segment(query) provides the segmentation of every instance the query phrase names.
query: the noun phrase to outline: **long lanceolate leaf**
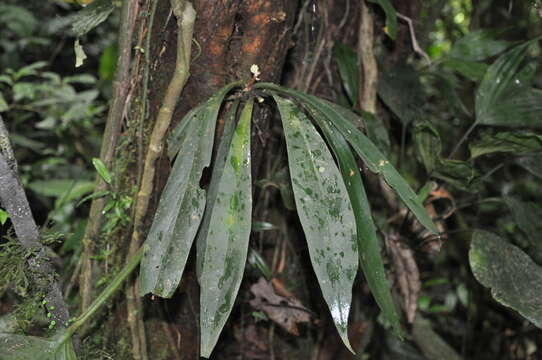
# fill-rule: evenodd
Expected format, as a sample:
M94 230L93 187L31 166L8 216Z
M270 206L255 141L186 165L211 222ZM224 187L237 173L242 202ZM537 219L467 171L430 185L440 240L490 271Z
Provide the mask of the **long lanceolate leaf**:
M235 131L237 110L239 106L239 101L237 100L233 105L227 116L223 131L218 148L212 171L212 177L208 188L207 197L207 210L204 215L200 229L196 238L197 254L197 278L200 279L205 255L207 236L213 208L217 198L218 192L218 188L226 163L232 139Z
M287 146L289 166L296 205L299 217L306 236L311 260L324 297L330 309L333 320L345 345L352 351L347 334L348 315L350 308L353 282L358 268L356 229L354 216L346 188L339 171L325 143L307 117L289 100L276 96L275 97L282 119Z
M345 138L362 159L370 170L376 173L381 173L388 184L395 190L406 205L421 223L434 234L438 234L438 231L432 220L415 193L405 180L370 140L353 125L356 117L354 114L339 106L313 96L297 91L285 88L269 83L259 83L256 87L271 89L291 96L296 98L301 102L309 104L322 113Z
M327 141L330 145L337 159L351 202L356 222L359 257L360 263L369 287L384 316L392 326L397 335L401 336L400 321L392 297L386 275L380 251L379 241L376 235L376 228L372 218L370 206L355 159L348 144L342 135L336 131L326 118L317 110L309 105L309 111L321 129Z
M206 240L205 256L203 261L200 281L201 289L200 301L201 311L200 323L201 329L201 356L208 358L231 311L240 286L246 261L251 224L252 207L250 149L250 124L252 113L253 103L251 99L244 108L241 114L239 123L232 139L228 155L218 187L216 200L212 209Z
M143 295L150 292L163 297L171 297L179 284L193 240L201 221L206 202L205 191L199 187L199 183L203 169L210 164L214 138L217 115L224 97L236 84L231 84L225 87L203 105L199 106L196 111L190 112L184 120L174 131L169 143L170 156L177 155L173 168L160 200L156 214L145 244L147 249L141 265L140 276L140 293Z

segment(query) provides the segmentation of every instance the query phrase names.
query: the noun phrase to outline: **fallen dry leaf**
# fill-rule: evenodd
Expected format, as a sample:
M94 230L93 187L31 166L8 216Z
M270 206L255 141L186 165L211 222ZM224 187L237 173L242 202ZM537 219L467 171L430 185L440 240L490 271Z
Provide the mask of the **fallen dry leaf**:
M421 285L419 271L415 260L413 251L405 244L399 241L399 237L397 234L386 236L386 245L390 252L395 266L395 275L399 284L400 291L404 298L404 304L407 320L409 323L413 323L416 314L418 297L421 289Z
M250 292L256 297L250 301L250 305L255 309L263 312L273 321L290 333L297 336L299 335L298 323L306 322L310 321L311 312L303 306L299 300L293 297L285 297L278 295L271 283L260 277L258 282L251 286Z

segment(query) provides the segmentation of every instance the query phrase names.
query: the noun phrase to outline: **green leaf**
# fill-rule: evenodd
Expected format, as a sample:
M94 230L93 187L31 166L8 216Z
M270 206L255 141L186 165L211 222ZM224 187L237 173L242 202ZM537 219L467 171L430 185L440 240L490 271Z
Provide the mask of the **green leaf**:
M511 49L499 57L488 69L479 87L476 92L475 104L476 110L476 122L480 124L489 125L524 126L532 123L536 124L542 112L542 105L536 103L540 101L542 91L533 89L526 89L526 91L521 91L513 96L502 96L509 92L510 86L517 86L521 81L518 77L518 70L529 49L530 45L539 40L539 38L535 38Z
M217 198L219 186L229 153L232 139L235 132L238 107L240 102L236 100L227 115L222 136L221 137L213 167L211 181L208 188L207 195L207 203L206 208L200 229L196 238L197 252L197 265L196 267L198 282L201 278L201 274L205 257L207 235L209 228L213 208Z
M428 72L424 74L432 75L442 81L437 85L453 110L456 117L461 118L469 118L473 116L470 113L459 96L457 91L458 85L456 76L452 73L443 72L439 68L439 70L432 72Z
M76 207L87 201L92 200L92 199L102 197L111 194L111 191L107 190L102 190L104 191L99 191L88 195L83 198L77 203Z
M4 97L0 91L0 112L4 112L10 109Z
M438 235L438 230L432 220L415 193L405 180L370 140L362 133L354 125L358 118L355 114L339 106L317 97L270 83L259 83L255 87L271 89L291 96L299 100L300 102L309 104L322 113L342 134L365 163L370 170L376 173L381 173L386 181L398 194L405 204L413 213L420 222L423 225L433 233Z
M76 35L76 39L74 45L74 49L76 57L75 67L81 66L87 57L82 47L79 42L79 38L84 35L107 19L115 8L111 0L96 0L81 10L74 16L72 24L72 29Z
M438 163L436 169L433 174L434 177L441 179L462 190L472 192L479 190L479 185L480 175L473 165L465 161L445 159L441 159Z
M486 72L489 67L487 64L461 59L456 59L452 58L444 61L443 66L447 67L456 71L465 77L475 82L478 82L482 80Z
M72 29L77 37L81 37L100 24L105 21L115 8L115 6L111 0L95 0L90 4L77 12L73 18Z
M416 153L420 160L424 165L428 174L431 174L436 168L440 159L441 153L441 142L439 133L430 122L425 120L416 123L414 127L414 140L416 151Z
M255 232L263 231L276 230L279 228L272 223L260 221L255 221L257 222L253 222L252 227L252 231Z
M368 138L376 144L384 154L388 156L390 153L391 145L389 136L388 131L384 125L382 120L378 118L372 113L363 111L362 116Z
M118 54L117 46L114 42L106 47L100 57L99 61L99 65L98 72L100 80L113 80L116 68L116 65Z
M356 104L358 93L358 85L359 71L357 63L357 56L355 51L343 43L340 43L335 46L333 53L338 66L340 77L341 75L342 84L352 105Z
M542 249L542 242L539 235L542 233L542 222L540 221L542 218L542 208L538 203L529 201L525 202L513 197L503 197L504 201L511 211L514 219L514 222L526 236L531 246L535 249Z
M235 82L226 85L205 102L199 105L190 111L178 125L173 128L168 138L168 156L171 160L176 156L180 149L182 143L184 142L187 135L185 128L192 118L198 118L199 120L194 121L203 121L200 119L208 119L213 118L216 120L219 111L226 95L234 88L240 85L240 82Z
M370 2L378 4L384 11L386 16L386 33L391 39L395 40L397 31L397 17L396 12L392 4L389 0L369 0Z
M92 191L94 187L94 182L85 180L63 179L52 179L50 180L29 182L28 187L35 192L41 195L58 198L63 198L63 202L67 202L76 199Z
M48 146L45 143L37 141L27 137L17 134L10 134L10 139L12 140L13 144L30 149L37 152L41 151L44 147Z
M200 280L201 288L200 298L201 354L204 358L209 358L221 332L231 311L241 283L247 258L248 245L252 220L252 201L250 147L251 123L253 102L251 98L244 108L231 143L230 149L218 187L216 202L211 210L211 217L208 230L205 253Z
M538 327L542 329L542 268L533 262L533 260L517 247L508 243L492 233L477 230L474 234L469 253L469 262L475 278L483 285L490 288L493 296L498 302L515 310Z
M23 67L19 69L15 72L13 76L14 80L18 80L24 77L38 75L38 70L42 69L48 65L48 63L44 61L39 61Z
M0 225L4 225L9 217L9 213L6 211L2 209L0 209Z
M491 29L483 29L470 32L467 35L455 42L449 54L449 57L467 61L480 61L498 54L507 49L511 44L511 42L496 39L500 36L508 29L499 29L495 30Z
M175 291L181 279L192 244L202 219L206 201L206 194L199 184L203 170L210 165L218 110L211 98L195 112L190 112L174 131L177 142L170 146L178 155L159 202L158 208L146 241L149 247L142 261L140 272L140 291L141 295L151 292L162 297L171 297Z
M0 333L0 342L2 345L2 353L0 356L2 360L33 360L37 359L42 360L77 360L71 340L61 344L55 339L47 339L33 336L29 336L14 334L6 334Z
M102 179L108 184L111 185L112 181L112 177L109 171L103 162L98 158L93 158L92 161L93 165Z
M392 297L389 284L386 277L378 239L376 235L376 228L373 220L369 202L363 184L356 161L346 140L339 134L322 114L312 106L308 105L310 112L322 130L324 135L331 147L335 156L339 163L339 167L349 196L355 217L357 237L359 260L369 287L384 316L399 337L402 333L399 318Z
M526 170L535 176L536 176L542 179L542 160L540 156L526 156L518 159L517 158L517 163Z
M483 125L490 125L512 127L523 127L542 128L542 90L532 88L506 96L505 95L487 111L481 121Z
M261 273L262 277L263 275L267 281L271 281L273 277L273 273L261 255L255 250L251 248L248 257L248 262Z
M307 117L289 100L274 96L281 115L286 140L290 172L297 210L307 240L311 261L324 297L329 308L336 327L345 345L353 352L347 334L348 317L351 303L353 281L358 270L356 223L346 188L339 171L327 146Z
M403 125L407 125L416 120L420 119L422 115L422 109L426 102L426 97L421 83L419 74L413 66L404 64L395 66L389 70L381 72L378 90L378 95L399 119Z
M469 143L469 147L471 155L471 159L473 159L483 155L500 152L514 153L519 154L525 154L542 151L542 135L530 132L500 132L495 134L485 133L482 136L478 141Z

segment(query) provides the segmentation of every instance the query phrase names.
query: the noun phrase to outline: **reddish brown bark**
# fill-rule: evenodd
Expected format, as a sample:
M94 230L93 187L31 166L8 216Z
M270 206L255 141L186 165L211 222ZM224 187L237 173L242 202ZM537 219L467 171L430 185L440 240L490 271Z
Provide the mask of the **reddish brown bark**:
M193 51L189 78L173 117L173 125L177 124L190 109L208 98L227 83L241 79L250 79L250 65L257 64L261 71L261 80L279 82L287 52L290 46L291 31L297 7L297 1L284 0L200 0L193 3L197 12L194 36L196 44L192 47ZM158 307L163 306L167 307L167 320L179 336L180 353L183 359L199 359L198 324L199 293L194 272L193 260L188 265L177 296L167 302L153 301L147 309L151 313L160 313ZM170 16L169 1L160 1L157 10L152 38L149 93L150 114L156 114L175 63L175 55L176 27L174 17ZM169 171L169 163L165 158L162 162L162 170L158 177L155 201L159 198L159 194ZM260 108L256 113L259 129L265 133L269 127L271 117ZM259 164L263 154L261 143L254 140L253 163ZM151 336L151 348L153 340Z

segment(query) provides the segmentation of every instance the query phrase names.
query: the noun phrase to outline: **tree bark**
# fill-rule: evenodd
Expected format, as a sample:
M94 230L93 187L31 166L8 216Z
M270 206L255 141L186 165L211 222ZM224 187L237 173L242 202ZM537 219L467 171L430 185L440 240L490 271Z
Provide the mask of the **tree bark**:
M194 32L194 43L192 47L192 61L190 65L190 76L173 114L172 126L177 125L189 110L207 99L220 88L232 81L243 79L248 81L251 77L250 66L257 63L261 71L261 80L276 82L280 79L287 52L290 46L292 29L298 2L287 0L201 0L193 2L197 14ZM147 129L151 129L161 106L168 83L174 71L176 54L176 23L167 0L158 0L152 29L145 28L145 23L141 32L152 31L149 51L148 78L148 90L146 96L142 93L144 88L143 84L146 73L145 66L141 66L132 77L138 79L137 88L127 107L132 109L131 115L133 119L144 118L142 140L137 140L136 124L129 121L126 133L133 137L130 141L133 147L139 142L146 144L148 140ZM162 326L153 321L146 321L149 349L161 347L167 339L170 355L182 354L182 359L199 359L199 290L195 279L194 254L191 254L180 288L172 300L147 301L145 309L146 318L157 319ZM256 172L264 153L265 139L272 137L268 133L272 119L269 111L262 107L255 112L255 120L262 135L257 137L261 141L254 141L252 158ZM169 174L170 165L164 152L158 165L150 206L143 229L148 230L162 189ZM121 184L137 184L136 174L130 166L122 175ZM133 154L126 152L124 156L128 157L124 162L134 161ZM150 116L146 117L143 112L146 107ZM220 125L217 132L221 131Z

